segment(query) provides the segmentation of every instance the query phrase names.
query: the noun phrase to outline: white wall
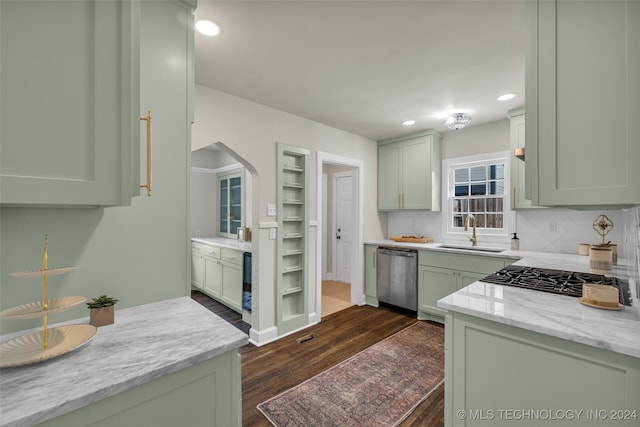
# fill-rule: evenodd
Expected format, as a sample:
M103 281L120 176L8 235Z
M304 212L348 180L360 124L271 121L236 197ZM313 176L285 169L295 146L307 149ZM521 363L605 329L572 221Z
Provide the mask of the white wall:
M469 127L456 131L450 131L443 134L442 145L442 155L443 159L462 157L481 154L498 152L510 149L510 140L509 119L505 119L485 124Z
M253 278L255 309L253 313L252 326L259 334L275 327L275 241L268 239L268 225L276 218L266 216L268 203L276 203L276 141L310 149L311 153L308 189L310 190L309 204L310 220L317 221L315 156L320 151L363 161L366 166L364 173L365 186L363 227L366 238L378 239L383 237L383 226L377 213L376 187L377 179L377 147L375 141L343 131L202 86L196 84L195 95L195 122L192 128L192 151L219 141L240 156L253 168L253 220L250 226L253 230L254 271L260 271ZM314 296L316 292L315 266L311 266L310 272L310 308L315 306ZM316 256L313 244L309 254L312 264ZM309 230L312 238L315 230Z
M212 237L216 236L216 228L217 214L216 175L212 170L192 169L191 174L191 237Z

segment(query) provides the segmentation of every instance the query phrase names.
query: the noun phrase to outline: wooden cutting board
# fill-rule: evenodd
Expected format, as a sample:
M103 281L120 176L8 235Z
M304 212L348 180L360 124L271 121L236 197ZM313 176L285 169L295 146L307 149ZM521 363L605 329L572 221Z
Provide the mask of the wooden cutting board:
M422 243L432 243L433 239L429 237L425 237L423 236L419 237L413 236L391 236L390 239L391 240L398 242Z

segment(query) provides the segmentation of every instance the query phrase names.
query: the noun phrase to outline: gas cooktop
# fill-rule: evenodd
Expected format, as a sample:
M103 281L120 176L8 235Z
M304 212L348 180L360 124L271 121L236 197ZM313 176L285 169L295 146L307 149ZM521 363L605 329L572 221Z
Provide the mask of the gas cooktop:
M582 283L594 283L614 286L619 289L620 303L630 307L631 303L628 281L598 274L566 271L562 270L546 269L522 266L508 266L480 280L487 283L518 287L576 297L582 297Z

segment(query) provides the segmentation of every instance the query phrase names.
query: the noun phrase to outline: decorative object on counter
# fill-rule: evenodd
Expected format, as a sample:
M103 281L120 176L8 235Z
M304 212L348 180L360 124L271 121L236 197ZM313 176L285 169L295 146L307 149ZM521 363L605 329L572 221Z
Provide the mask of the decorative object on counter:
M513 236L511 240L511 250L519 250L519 238L517 237L517 233L513 233Z
M391 236L389 239L393 241L399 242L420 243L432 243L433 239L429 237L419 236L421 237L413 236Z
M611 272L612 262L612 249L609 247L598 245L592 245L590 248L590 271L596 273L601 273L603 274Z
M237 230L237 239L243 241L250 241L251 239L251 232L249 227L239 227Z
M602 237L602 243L605 244L605 237L614 226L613 222L605 215L601 214L594 220L593 225L594 230Z
M613 286L598 284L588 283L583 285L583 292L582 297L578 299L582 304L597 308L611 310L622 310L625 306L619 303L619 289Z
M77 267L48 268L48 234L44 237L43 269L12 273L11 276L23 278L42 278L43 284L43 300L11 308L0 312L0 317L4 318L21 319L43 317L43 330L24 334L0 344L0 368L25 365L39 362L63 355L87 343L95 334L97 330L93 325L69 325L49 329L47 325L48 315L65 311L85 301L85 297L77 296L57 298L51 300L47 300L47 277L64 274L75 269Z
M590 246L592 246L588 243L579 243L578 248L578 255L584 256L588 256L589 254Z
M92 298L92 301L86 303L90 310L90 324L96 327L112 324L114 323L114 306L120 300L102 294L101 296Z
M617 265L617 246L619 245L609 242L602 244L596 244L591 246L595 246L605 248L610 248L612 252L612 265Z

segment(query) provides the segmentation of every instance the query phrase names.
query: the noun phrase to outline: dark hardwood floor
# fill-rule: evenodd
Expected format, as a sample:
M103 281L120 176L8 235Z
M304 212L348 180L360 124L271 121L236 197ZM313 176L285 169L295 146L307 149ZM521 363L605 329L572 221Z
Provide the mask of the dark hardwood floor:
M250 325L242 320L242 316L238 313L208 296L198 291L192 290L191 295L192 299L199 303L214 313L245 333L249 334Z
M280 339L275 342L259 347L249 344L240 349L242 360L242 410L243 426L271 426L270 422L255 408L258 404L308 379L406 327L416 322L415 317L387 308L376 308L369 306L353 306L323 318L321 323ZM444 427L444 387L440 386L432 395L418 406L411 415L400 424L401 427ZM191 295L194 299L238 328L247 333L249 325L242 321L239 314L201 293L194 290Z

